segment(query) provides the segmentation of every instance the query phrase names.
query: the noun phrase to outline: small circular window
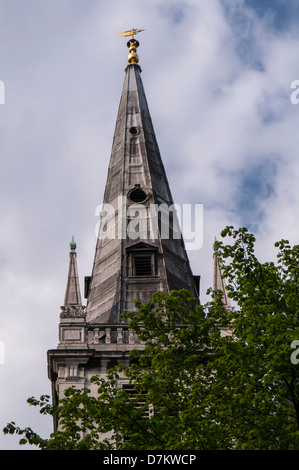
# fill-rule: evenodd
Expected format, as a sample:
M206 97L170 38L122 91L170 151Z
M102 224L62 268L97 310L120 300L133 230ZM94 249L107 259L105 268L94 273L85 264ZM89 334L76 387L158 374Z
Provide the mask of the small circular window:
M142 203L146 201L148 197L148 195L139 187L135 187L135 188L131 190L128 194L129 199L133 202L136 203Z
M138 127L131 127L129 130L129 131L132 135L136 135L140 132L139 131Z

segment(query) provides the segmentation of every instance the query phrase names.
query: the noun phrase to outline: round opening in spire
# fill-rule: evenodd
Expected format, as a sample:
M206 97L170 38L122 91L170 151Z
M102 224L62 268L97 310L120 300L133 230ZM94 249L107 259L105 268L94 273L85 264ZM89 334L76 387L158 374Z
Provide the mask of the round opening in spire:
M129 131L132 135L136 135L139 134L139 130L138 127L133 126L133 127L130 128Z
M141 189L139 185L136 185L133 189L129 191L128 196L128 197L132 202L137 203L143 203L147 200L148 196L143 189Z

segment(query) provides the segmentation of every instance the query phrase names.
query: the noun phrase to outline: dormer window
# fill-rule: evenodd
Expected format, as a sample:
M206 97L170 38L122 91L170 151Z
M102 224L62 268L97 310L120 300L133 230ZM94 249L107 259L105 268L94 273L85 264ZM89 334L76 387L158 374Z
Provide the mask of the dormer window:
M158 247L143 242L139 242L127 248L127 257L128 275L135 277L144 277L155 276L157 273L157 253Z

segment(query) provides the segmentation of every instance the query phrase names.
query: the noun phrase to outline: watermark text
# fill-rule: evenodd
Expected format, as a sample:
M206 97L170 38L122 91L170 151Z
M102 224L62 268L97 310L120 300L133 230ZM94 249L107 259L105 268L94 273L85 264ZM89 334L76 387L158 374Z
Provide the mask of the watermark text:
M291 83L290 88L295 90L291 93L290 99L292 104L297 105L299 102L299 80L293 80Z
M5 104L5 86L3 81L1 79L0 81L0 104Z
M5 346L3 341L0 341L0 365L5 363Z
M296 350L291 354L291 363L295 365L299 363L299 340L294 340L291 344L291 348Z
M187 250L197 250L201 248L203 243L203 204L185 204L181 205L177 204L167 205L166 203L158 204L147 204L135 203L127 205L125 197L119 196L113 204L101 204L97 206L95 213L100 219L95 228L96 236L100 239L129 239L130 241L145 240L152 241L160 239L175 240L183 238Z

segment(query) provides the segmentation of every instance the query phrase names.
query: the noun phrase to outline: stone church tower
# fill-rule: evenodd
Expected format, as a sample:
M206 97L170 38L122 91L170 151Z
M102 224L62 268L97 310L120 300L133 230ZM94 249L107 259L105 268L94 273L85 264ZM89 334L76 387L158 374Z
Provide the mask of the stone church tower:
M48 351L48 373L52 386L53 403L57 403L64 395L64 390L72 385L79 388L91 387L90 378L94 375L104 376L107 369L120 362L127 362L129 350L142 347L121 316L122 312L134 310L134 298L149 301L155 291L169 292L174 289L187 289L195 296L199 297L199 277L192 274L182 237L178 235L179 229L174 211L169 210L173 204L173 200L160 154L141 78L141 69L138 63L137 48L139 44L134 37L137 31L132 31L132 38L128 43L129 55L117 118L107 178L98 237L96 243L92 275L85 277L85 288L86 308L82 304L77 270L76 245L73 239L70 245L69 268L64 304L61 308L59 327L59 343L57 349Z

